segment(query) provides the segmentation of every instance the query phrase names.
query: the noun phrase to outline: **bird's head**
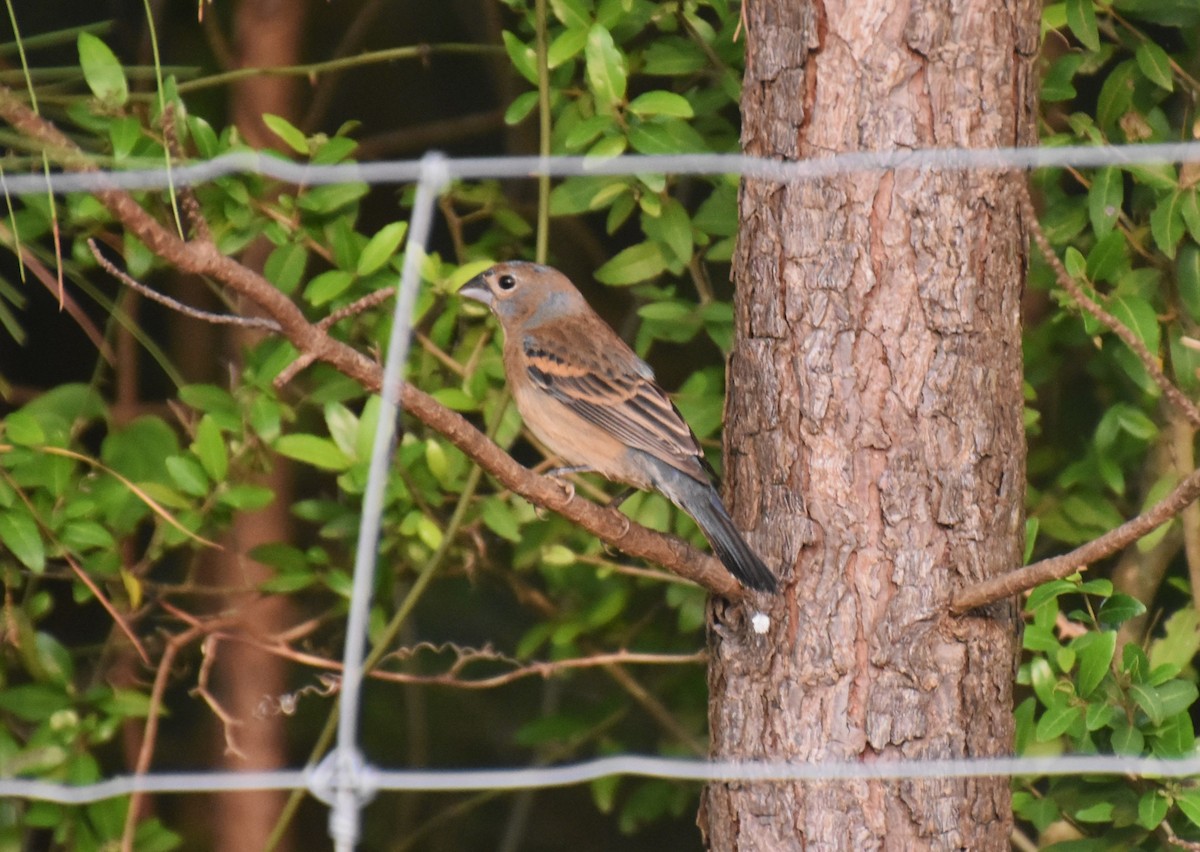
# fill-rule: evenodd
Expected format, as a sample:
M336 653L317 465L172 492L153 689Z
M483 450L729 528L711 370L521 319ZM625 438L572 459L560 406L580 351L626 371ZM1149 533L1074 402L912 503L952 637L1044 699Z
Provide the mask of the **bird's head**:
M457 291L459 295L486 304L505 327L529 326L570 313L588 309L582 296L568 278L557 270L547 266L521 261L511 261L496 264L470 280Z

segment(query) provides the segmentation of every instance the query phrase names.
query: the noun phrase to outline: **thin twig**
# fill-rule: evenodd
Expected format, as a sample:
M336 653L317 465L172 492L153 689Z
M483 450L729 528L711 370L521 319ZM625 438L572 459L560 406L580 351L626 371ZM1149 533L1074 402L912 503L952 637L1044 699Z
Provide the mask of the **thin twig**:
M1047 262L1054 272L1058 284L1074 298L1082 308L1108 328L1132 350L1169 402L1184 415L1194 427L1200 429L1200 409L1168 378L1159 365L1159 360L1133 331L1086 293L1068 272L1051 245L1039 221L1027 187L1019 194L1023 212L1032 235Z
M101 253L96 242L92 237L86 242L98 264L108 273L139 293L183 315L214 324L256 328L275 333L280 331L279 324L269 319L214 313L195 308L178 301L143 284L118 268Z
M707 654L702 651L689 654L662 654L622 651L558 660L533 662L522 665L512 658L488 648L479 649L463 648L450 644L456 657L444 672L437 674L422 674L374 669L367 675L375 680L401 684L432 685L474 690L497 688L529 677L549 678L563 671L598 667L606 668L619 665L683 665L706 662ZM222 632L213 635L222 639L242 643L298 664L331 672L341 672L341 662L318 655L300 651L281 641L264 640L255 636ZM463 678L463 671L469 665L481 662L497 662L516 666L512 670L491 676L476 678ZM414 647L397 649L384 657L404 659L422 650L444 652L447 646L434 646L429 642Z
M396 287L385 287L341 308L321 319L315 326L325 332L339 321L374 307L395 295ZM298 373L312 364L317 357L309 353L302 353L276 376L272 385L277 389L285 387Z
M245 760L247 757L237 744L234 734L234 730L244 724L227 712L208 688L208 684L212 669L216 659L216 650L220 638L218 634L211 634L206 637L201 646L202 661L197 680L197 685L190 691L191 695L201 697L221 723L225 741L225 754Z

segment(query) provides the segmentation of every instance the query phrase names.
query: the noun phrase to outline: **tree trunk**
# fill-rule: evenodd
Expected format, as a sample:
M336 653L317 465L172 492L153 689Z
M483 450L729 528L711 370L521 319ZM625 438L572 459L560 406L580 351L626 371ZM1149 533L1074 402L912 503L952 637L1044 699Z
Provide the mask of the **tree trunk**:
M237 513L224 548L213 560L217 584L233 590L224 600L226 610L240 614L239 630L267 639L279 633L295 618L286 596L259 596L243 592L271 578L272 571L245 555L260 543L291 540L289 507L293 501L290 469L285 460L276 458L271 473L259 482L275 492L275 500L261 511ZM288 690L287 665L278 657L235 641L219 644L216 669L226 710L240 723L234 732L241 756L222 750L224 767L231 770L272 770L288 765L286 720L278 715L257 716L256 710L265 698L277 699ZM234 25L238 64L243 67L287 66L300 61L308 4L294 0L241 0L236 9ZM217 795L212 848L218 850L262 850L287 799L287 791L265 790L228 793ZM301 86L297 78L261 75L240 81L232 87L230 114L243 138L254 147L283 146L262 121L263 114L276 114L296 123ZM236 329L227 341L230 361L239 365L243 349L257 343L260 333ZM246 249L241 260L247 267L260 270L272 246L262 237ZM275 847L284 851L294 847L290 836ZM252 316L257 312L244 306L239 312Z
M748 608L715 602L711 616L710 718L714 758L868 762L1011 754L1015 619L1008 604L958 620L945 612L953 589L1020 565L1024 484L1020 307L1027 243L1017 201L1020 175L988 171L893 171L847 175L789 185L744 181L735 276L738 283L737 337L730 367L726 465L735 517L786 583L782 595L755 600L772 621L765 636L748 629ZM795 161L847 151L1024 145L1035 142L1033 61L1038 45L1039 5L1029 0L899 4L885 0L751 0L746 5L747 67L743 93L743 142L746 153ZM1007 848L1012 824L1008 778L886 782L713 784L707 789L700 819L710 847L717 850Z

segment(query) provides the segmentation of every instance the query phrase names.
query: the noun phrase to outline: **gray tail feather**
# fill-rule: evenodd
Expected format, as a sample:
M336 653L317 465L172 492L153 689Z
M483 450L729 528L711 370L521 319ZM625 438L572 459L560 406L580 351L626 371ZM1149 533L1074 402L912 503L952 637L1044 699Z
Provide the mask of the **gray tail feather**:
M743 585L759 591L775 593L778 588L777 578L750 547L734 524L717 491L711 485L695 483L701 487L688 489L689 493L681 505L695 519L722 563Z

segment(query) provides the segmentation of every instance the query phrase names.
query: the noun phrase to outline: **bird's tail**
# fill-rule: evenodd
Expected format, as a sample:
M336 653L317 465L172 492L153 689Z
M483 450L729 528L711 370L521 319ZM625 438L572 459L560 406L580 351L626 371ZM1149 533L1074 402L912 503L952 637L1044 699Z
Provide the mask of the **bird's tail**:
M778 589L777 578L750 547L734 524L717 491L713 486L693 480L677 502L690 514L701 528L717 556L724 565L743 585L756 590L773 593Z

